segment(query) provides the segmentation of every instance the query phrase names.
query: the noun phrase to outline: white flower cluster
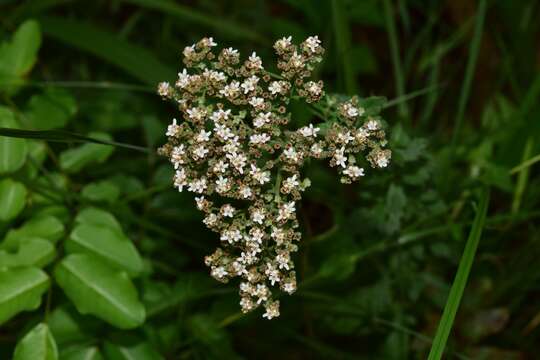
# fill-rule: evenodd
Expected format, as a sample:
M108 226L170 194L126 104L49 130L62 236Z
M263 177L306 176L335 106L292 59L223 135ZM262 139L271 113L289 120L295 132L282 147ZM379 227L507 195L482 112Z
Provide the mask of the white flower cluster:
M385 149L384 135L378 116L368 116L355 97L334 109L338 119L330 126L309 124L294 131L284 129L290 118L286 106L291 97L302 98L309 103L319 101L324 95L323 82L305 81L324 52L318 36L312 36L296 47L290 37L279 40L273 45L278 55L279 76L265 71L261 60L254 51L242 64L238 50L227 48L214 55L212 48L217 45L212 38L205 38L183 50L185 66L191 70L182 69L174 86L164 82L158 86L158 92L162 97L175 101L179 107L181 121L174 119L167 129L168 143L160 149L160 153L168 157L175 169L174 185L180 192L185 189L196 194L196 207L205 214L204 224L219 234L221 245L215 252L205 258L205 262L211 269L211 275L219 281L226 282L235 277L240 277L240 306L245 313L263 305L265 309L264 317L270 319L279 315L279 302L272 297L273 288L278 288L291 295L296 289L296 276L291 255L299 249L296 243L301 237L296 212L301 193L309 184L309 179L303 179L300 170L306 158L325 158L338 168L344 182L351 182L364 176L364 169L357 164L356 154L368 150L367 161L374 167L387 167L391 152Z

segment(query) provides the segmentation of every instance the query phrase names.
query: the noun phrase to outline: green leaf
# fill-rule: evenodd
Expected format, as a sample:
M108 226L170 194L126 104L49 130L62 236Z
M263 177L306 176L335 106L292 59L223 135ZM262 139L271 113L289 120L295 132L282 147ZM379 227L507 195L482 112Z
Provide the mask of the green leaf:
M86 224L96 226L106 227L122 233L122 228L120 224L114 216L110 213L106 211L96 208L92 207L88 207L81 210L78 214L75 219L75 224Z
M142 260L137 250L131 241L122 233L116 230L106 227L82 224L75 227L65 245L67 253L76 253L80 252L94 255L102 260L119 269L127 271L131 275L138 275L143 269L143 265Z
M75 148L66 150L60 154L60 164L61 168L70 173L74 173L78 172L88 165L95 163L102 163L107 160L114 150L115 149L111 146L96 144L88 143ZM112 139L109 134L101 133L92 133L88 135L102 140L112 141Z
M489 189L485 189L482 194L476 214L460 263L445 306L443 314L438 326L437 330L429 355L428 360L437 360L441 359L460 303L463 295L472 266L485 223L488 209L490 195Z
M16 360L58 360L58 352L56 343L47 325L42 322L35 327L20 340L16 346L13 359Z
M19 82L21 77L27 74L31 69L36 61L38 50L41 44L41 34L38 23L33 20L29 20L20 25L15 33L11 42L0 44L0 91L5 91L14 92L16 89L15 83Z
M27 145L25 139L13 139L0 136L0 174L10 173L15 171L22 167L26 159L27 153ZM0 106L0 128L17 128L18 124L12 111L5 107Z
M67 123L75 114L77 110L77 105L72 95L68 92L62 89L50 88L43 93L38 95L34 95L30 98L28 106L29 108L26 115L28 128L39 130L46 130L56 128L64 127Z
M91 338L90 332L87 333L88 324L93 320L97 323L101 323L99 320L85 316L80 315L73 306L66 304L55 308L49 316L47 322L54 337L62 349L64 344L87 340Z
M40 168L47 157L47 147L45 143L40 141L31 141L27 142L28 148L28 152L27 156L29 161L27 161L24 168L23 167L25 176L29 179L35 179L40 170Z
M99 202L106 202L112 204L116 202L120 194L120 190L113 182L106 180L97 182L91 183L85 186L82 190L81 194L83 198L90 201Z
M17 268L6 270L0 270L0 324L4 323L15 315L23 311L28 311L37 309L41 303L41 296L49 288L49 278L44 272L36 268Z
M86 51L122 69L127 73L148 84L154 85L161 81L173 79L175 72L155 58L153 54L145 48L129 43L111 32L107 32L88 23L83 23L76 20L70 20L57 17L44 17L41 21L44 33L49 36L76 48L80 50Z
M61 351L61 359L64 360L102 360L104 359L98 347L97 346L85 347L77 346L75 347L69 348L64 351Z
M105 341L103 349L104 353L108 360L162 360L163 358L148 342L140 341L129 341L116 343Z
M139 327L145 321L145 308L139 300L136 289L126 273L118 271L96 257L88 254L73 254L68 256L58 264L55 270L55 278L59 285L74 304L79 312L83 314L92 314L116 327L124 329Z
M8 221L13 219L22 211L25 206L27 193L25 186L8 178L0 181L0 221Z
M38 238L29 238L21 241L16 253L9 253L0 249L0 264L9 268L9 267L30 266L43 267L51 262L55 258L56 254L54 245L49 240Z
M42 238L48 240L54 244L61 238L64 236L65 227L59 219L53 216L47 215L35 217L26 222L19 228L10 230L6 236L4 242L0 244L0 249L14 250L19 245L21 241L30 238Z

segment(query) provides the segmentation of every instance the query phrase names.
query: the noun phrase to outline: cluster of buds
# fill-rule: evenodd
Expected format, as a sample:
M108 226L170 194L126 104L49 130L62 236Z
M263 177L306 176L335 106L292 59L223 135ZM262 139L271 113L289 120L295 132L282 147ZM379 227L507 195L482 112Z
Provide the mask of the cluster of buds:
M180 112L180 121L173 119L167 130L168 142L158 151L169 158L176 171L173 181L179 191L187 190L194 193L197 208L204 213L204 224L219 235L221 246L204 260L214 278L225 283L236 277L240 278L240 304L242 311L249 312L261 305L265 308L264 317L269 319L279 316L279 302L273 294L276 287L289 294L295 293L297 286L295 268L291 255L298 250L298 243L301 238L296 213L301 194L310 184L309 178L303 178L300 170L308 158L329 159L330 166L338 168L343 183L350 183L365 175L361 164L369 164L375 168L385 168L389 163L391 152L385 149L385 135L378 115L367 115L356 97L344 102L333 101L334 121L307 125L297 129L290 129L291 114L286 109L291 99L315 103L326 97L322 83L309 80L315 65L322 60L324 50L317 36L311 36L298 46L293 44L290 37L278 40L275 44L280 74L273 74L264 68L260 57L254 52L242 63L238 51L229 47L215 52L216 43L210 38L205 38L183 50L185 69L179 73L175 84L159 83L158 92L163 98L176 102Z

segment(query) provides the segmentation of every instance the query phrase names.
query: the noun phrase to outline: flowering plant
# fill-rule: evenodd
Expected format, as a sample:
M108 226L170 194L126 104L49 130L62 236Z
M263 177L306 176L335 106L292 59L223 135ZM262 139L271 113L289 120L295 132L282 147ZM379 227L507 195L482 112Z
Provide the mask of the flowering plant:
M272 296L272 288L277 287L290 295L298 288L291 254L298 250L297 242L301 239L296 212L301 193L310 185L310 179L302 178L301 169L308 159L328 159L331 167L337 167L343 183L352 183L365 175L364 163L376 168L386 168L392 152L385 148L386 142L379 113L381 109L380 98L361 99L354 97L344 100L325 94L322 81L309 80L315 65L322 60L324 50L317 36L311 36L298 46L293 44L290 37L278 40L274 45L278 58L276 74L265 69L259 56L254 52L242 63L238 51L231 48L222 49L219 53L212 51L217 45L212 38L205 38L183 50L185 67L174 85L164 82L157 87L160 95L177 103L183 120L173 119L167 130L168 142L158 151L169 158L175 169L174 185L180 192L185 188L196 195L196 207L205 213L203 224L220 235L221 246L204 260L213 277L223 283L240 276L240 304L243 312L249 312L262 304L266 310L262 317L270 319L279 315L279 301ZM291 113L286 109L290 102L304 100L323 121L318 124L310 124L297 129L291 128Z

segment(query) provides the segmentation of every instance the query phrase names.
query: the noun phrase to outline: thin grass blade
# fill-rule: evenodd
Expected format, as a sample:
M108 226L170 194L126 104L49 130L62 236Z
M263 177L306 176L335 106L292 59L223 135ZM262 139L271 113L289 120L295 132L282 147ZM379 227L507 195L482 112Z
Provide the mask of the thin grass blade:
M482 38L487 4L487 0L480 0L473 37L470 47L468 60L466 68L464 80L458 105L458 111L456 116L455 125L451 146L453 151L457 142L461 134L461 131L464 115L466 105L469 99L472 81L474 76L477 60Z
M441 359L460 303L463 295L472 266L482 232L485 225L490 195L489 189L484 189L481 196L480 202L476 214L461 260L444 309L429 355L428 360L437 360Z
M25 130L9 128L0 128L0 136L48 141L53 142L89 142L118 147L125 148L142 152L148 153L149 149L140 146L118 142L102 140L62 130L45 130L41 131Z

